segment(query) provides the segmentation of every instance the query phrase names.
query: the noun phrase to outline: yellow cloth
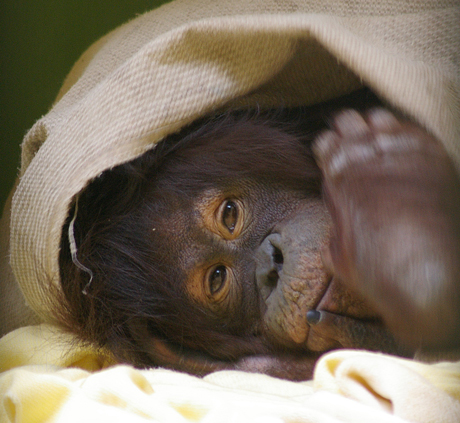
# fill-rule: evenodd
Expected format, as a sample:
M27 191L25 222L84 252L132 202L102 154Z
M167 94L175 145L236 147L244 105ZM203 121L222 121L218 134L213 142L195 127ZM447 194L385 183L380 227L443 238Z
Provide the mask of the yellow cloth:
M128 366L119 365L108 367L109 361L92 350L75 343L71 336L62 333L53 326L44 324L18 329L0 339L0 422L30 423L35 422L98 422L220 422L256 423L295 422L323 423L344 422L388 423L417 422L459 423L460 419L460 363L423 364L412 361L369 352L343 350L327 354L318 363L313 381L299 383L284 381L263 375L232 371L217 372L202 379L182 373L162 369L138 370Z

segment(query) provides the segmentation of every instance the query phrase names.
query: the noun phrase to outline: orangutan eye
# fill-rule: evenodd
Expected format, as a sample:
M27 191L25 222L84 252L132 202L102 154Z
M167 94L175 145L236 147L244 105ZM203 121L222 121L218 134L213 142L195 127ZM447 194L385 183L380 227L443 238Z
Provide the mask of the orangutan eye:
M209 290L212 296L218 293L223 287L224 286L227 279L227 271L225 266L221 265L220 265L214 269L210 274L209 279Z
M241 199L237 198L227 199L220 200L218 207L215 210L213 219L208 226L212 232L213 232L221 238L228 241L233 241L243 235L245 227L244 223L246 218L245 207L245 202Z
M227 228L232 235L234 231L237 223L238 215L238 209L236 204L232 201L227 201L225 204L223 209L222 220L223 225Z

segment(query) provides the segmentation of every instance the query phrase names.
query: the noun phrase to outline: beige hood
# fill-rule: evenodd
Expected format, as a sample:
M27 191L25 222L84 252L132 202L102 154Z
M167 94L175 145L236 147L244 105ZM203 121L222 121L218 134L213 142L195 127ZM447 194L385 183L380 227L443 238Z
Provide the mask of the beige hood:
M335 0L178 0L137 18L109 34L90 47L73 68L50 112L36 123L24 140L19 184L12 201L10 256L13 272L28 305L42 320L53 321L49 287L59 286L58 258L61 230L72 200L90 181L104 170L130 160L150 149L161 139L197 118L218 108L257 104L263 107L312 104L350 91L365 83L383 98L427 127L443 142L456 161L460 164L460 1L429 1L405 2L398 0L369 1Z

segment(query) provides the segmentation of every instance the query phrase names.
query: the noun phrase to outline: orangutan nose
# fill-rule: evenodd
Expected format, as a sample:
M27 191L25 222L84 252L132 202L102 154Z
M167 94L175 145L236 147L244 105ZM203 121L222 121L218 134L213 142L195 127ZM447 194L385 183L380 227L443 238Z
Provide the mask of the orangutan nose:
M256 255L256 281L261 294L264 300L266 300L278 283L283 268L284 258L281 246L281 236L278 234L270 234L263 242L259 248Z

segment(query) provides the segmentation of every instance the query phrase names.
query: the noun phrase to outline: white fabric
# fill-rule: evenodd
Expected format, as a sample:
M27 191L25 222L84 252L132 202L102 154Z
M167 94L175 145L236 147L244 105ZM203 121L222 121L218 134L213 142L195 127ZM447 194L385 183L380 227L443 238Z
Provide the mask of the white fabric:
M164 369L138 370L128 366L107 367L111 361L89 348L80 345L70 336L49 325L42 325L19 329L0 339L0 422L86 422L164 422L269 423L287 422L330 423L344 422L355 423L383 423L422 422L456 423L460 422L460 363L423 364L412 361L369 352L341 350L323 356L317 365L313 382L288 382L263 375L232 371L214 373L202 379Z

